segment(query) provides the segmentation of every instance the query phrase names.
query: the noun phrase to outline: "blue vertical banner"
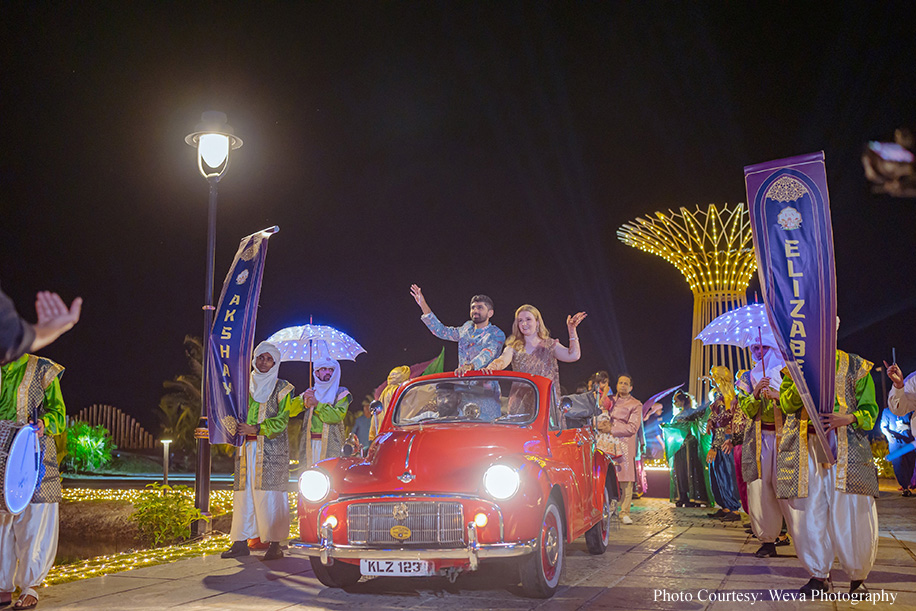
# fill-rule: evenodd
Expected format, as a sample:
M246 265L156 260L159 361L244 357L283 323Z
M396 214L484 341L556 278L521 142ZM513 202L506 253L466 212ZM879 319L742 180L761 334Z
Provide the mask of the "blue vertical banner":
M836 292L834 250L824 154L820 152L744 167L750 218L762 292L771 328L827 457L835 463L836 449L835 433L825 434L818 415L833 412L835 397L836 337Z
M251 362L260 290L269 237L280 230L275 226L243 238L224 282L214 317L209 339L207 399L209 408L208 419L209 440L211 444L229 444L241 446L241 439L236 430L237 422L245 422L247 416Z

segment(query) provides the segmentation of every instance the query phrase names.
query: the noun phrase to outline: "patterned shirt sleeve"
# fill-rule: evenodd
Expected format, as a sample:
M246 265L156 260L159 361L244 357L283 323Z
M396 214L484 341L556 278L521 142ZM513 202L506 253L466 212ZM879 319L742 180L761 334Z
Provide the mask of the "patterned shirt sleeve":
M492 330L487 336L480 351L470 362L473 369L481 369L497 358L500 353L505 341L505 336L504 332L491 324Z
M438 319L434 313L421 315L421 319L435 336L441 339L455 342L459 341L460 331L459 327L450 327L445 325Z
M19 317L12 302L4 293L0 290L0 364L11 362L19 358L28 350L35 338L34 328Z

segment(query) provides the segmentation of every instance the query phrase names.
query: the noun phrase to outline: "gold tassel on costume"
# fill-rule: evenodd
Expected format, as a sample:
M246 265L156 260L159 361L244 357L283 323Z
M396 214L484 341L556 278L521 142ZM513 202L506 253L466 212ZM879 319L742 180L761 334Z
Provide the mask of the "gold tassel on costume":
M306 464L301 466L306 466L311 467L314 463L312 454L311 431L311 425L312 419L315 409L314 407L308 409L305 419L303 423L303 431L306 437L306 441L305 445L306 449Z
M754 421L755 433L755 456L757 471L757 477L762 478L761 458L762 444L762 425L759 411Z
M320 460L327 458L328 447L329 431L329 423L323 423L322 435L321 442Z

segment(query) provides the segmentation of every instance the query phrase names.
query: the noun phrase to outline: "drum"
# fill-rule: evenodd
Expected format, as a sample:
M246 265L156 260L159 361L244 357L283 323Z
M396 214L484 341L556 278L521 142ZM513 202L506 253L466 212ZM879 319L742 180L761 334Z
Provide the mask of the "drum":
M30 425L19 425L12 421L0 421L0 513L19 514L27 507L33 496L38 483L40 464L40 452L36 430Z

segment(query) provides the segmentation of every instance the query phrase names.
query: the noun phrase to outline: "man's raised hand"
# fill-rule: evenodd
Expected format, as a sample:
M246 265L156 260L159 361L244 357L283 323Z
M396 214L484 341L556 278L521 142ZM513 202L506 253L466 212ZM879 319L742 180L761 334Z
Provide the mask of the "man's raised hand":
M420 287L416 284L411 284L410 291L417 304L422 308L423 314L428 314L432 312L428 305Z
M888 377L896 388L900 389L904 387L904 377L901 370L897 364L888 365L887 361L883 361L885 366L886 372Z
M82 302L82 298L76 297L69 309L58 294L45 291L37 293L35 306L38 320L34 326L35 338L30 349L34 351L43 348L51 343L77 323L80 317Z

